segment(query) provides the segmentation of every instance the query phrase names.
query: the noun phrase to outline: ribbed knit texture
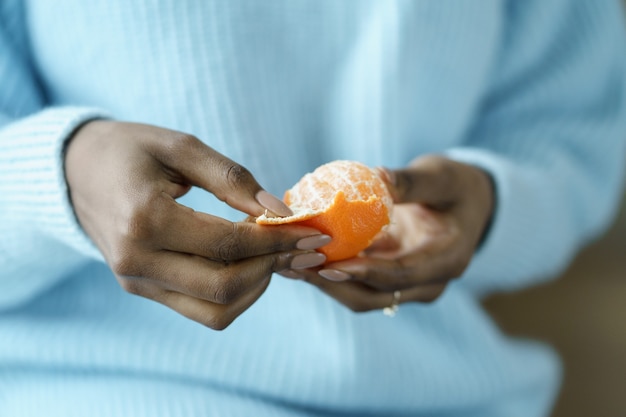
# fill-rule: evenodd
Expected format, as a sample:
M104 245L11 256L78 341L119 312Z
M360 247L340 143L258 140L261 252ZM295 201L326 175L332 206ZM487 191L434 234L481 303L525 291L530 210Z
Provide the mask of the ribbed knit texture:
M626 127L624 37L618 0L466 0L253 1L103 0L7 0L0 2L0 372L0 416L439 416L444 417L547 416L558 387L560 365L552 352L540 344L504 338L481 309L476 297L491 291L517 289L551 277L563 268L580 246L604 229L613 214L621 185ZM406 304L392 320L377 312L355 315L308 284L276 277L264 295L225 332L213 332L153 302L124 293L73 216L64 179L62 145L81 124L101 116L150 123L190 133L250 169L265 188L279 195L306 172L331 159L358 159L370 165L402 166L421 153L437 152L485 168L493 177L497 191L497 209L489 234L464 277L450 285L443 297L432 305ZM200 210L235 219L243 217L203 192L194 190L180 201Z

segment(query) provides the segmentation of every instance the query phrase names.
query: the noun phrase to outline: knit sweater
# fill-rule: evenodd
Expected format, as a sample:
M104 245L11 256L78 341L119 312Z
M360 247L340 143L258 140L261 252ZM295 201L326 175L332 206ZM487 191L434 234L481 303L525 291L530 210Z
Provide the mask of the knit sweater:
M603 230L615 210L621 184L626 126L624 37L618 0L353 0L225 1L157 0L3 0L0 9L0 416L447 416L547 416L559 387L560 365L552 350L536 342L506 338L481 309L480 297L490 292L515 290L555 276L583 244ZM64 178L62 148L77 125L102 117L153 124L193 134L223 154L247 167L267 190L279 195L304 173L331 159L351 159L397 169L418 155L437 152L488 171L496 186L496 209L488 235L463 276L435 304L403 304L394 319L378 311L355 314L308 284L276 276L262 297L224 332L211 331L157 303L125 293L74 217ZM207 193L195 189L180 200L195 209L232 219L244 218Z

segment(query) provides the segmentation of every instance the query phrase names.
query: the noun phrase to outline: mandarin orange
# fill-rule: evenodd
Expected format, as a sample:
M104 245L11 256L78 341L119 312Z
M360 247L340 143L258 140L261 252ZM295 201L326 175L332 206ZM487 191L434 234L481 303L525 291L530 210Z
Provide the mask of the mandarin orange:
M377 171L359 162L341 160L328 163L317 168L314 172L307 174L285 194L284 201L295 214L287 217L275 217L261 216L256 219L257 224L272 225L295 223L315 228L332 237L332 242L317 251L326 254L327 262L337 261L353 257L369 246L376 235L389 223L392 206L392 198L384 182Z

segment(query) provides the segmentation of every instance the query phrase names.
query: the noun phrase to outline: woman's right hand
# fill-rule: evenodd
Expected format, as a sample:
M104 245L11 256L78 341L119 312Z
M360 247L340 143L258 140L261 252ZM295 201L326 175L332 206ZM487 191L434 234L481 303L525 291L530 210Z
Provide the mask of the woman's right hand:
M330 238L314 229L297 226L266 227L250 222L233 222L183 206L176 201L193 186L201 187L229 205L251 216L258 216L267 209L278 215L290 215L290 209L261 187L246 169L215 151L193 136L153 126L112 121L96 120L83 125L70 140L66 151L65 168L72 204L80 224L103 254L121 286L128 292L149 298L168 306L189 318L214 329L223 329L257 300L267 287L272 273L287 269L307 268L321 265L326 258L313 250L329 242Z

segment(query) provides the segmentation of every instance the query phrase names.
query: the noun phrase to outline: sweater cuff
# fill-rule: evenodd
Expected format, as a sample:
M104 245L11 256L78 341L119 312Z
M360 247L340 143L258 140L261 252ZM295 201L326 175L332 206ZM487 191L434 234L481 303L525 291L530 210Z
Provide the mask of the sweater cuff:
M522 170L512 161L502 156L484 149L462 148L453 148L444 155L453 160L480 168L487 172L493 180L495 196L495 204L490 226L460 283L480 296L492 291L516 290L544 279L559 271L544 271L540 274L528 265L537 257L537 246L542 243L537 239L532 239L539 224L534 214L538 210L534 203L538 195L529 184L542 184L541 178L536 181L528 181L528 176L540 175L532 170Z
M103 260L101 253L82 229L76 218L70 201L64 170L64 150L67 139L82 125L90 120L107 118L107 114L97 109L74 107L55 107L38 113L12 124L4 129L3 135L11 137L15 146L9 149L10 154L9 158L10 176L23 179L25 185L16 192L21 195L14 197L23 215L35 222L43 233L93 259Z

